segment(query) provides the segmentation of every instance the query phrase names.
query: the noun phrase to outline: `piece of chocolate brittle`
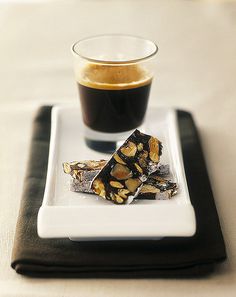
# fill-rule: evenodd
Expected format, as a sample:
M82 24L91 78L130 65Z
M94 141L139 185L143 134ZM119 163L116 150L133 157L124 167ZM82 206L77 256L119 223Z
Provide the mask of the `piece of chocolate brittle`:
M177 183L174 182L167 178L164 178L160 176L153 174L152 174L143 185L139 193L138 198L141 199L156 200L154 199L161 200L165 200L169 199L176 194L177 194Z
M131 203L133 199L137 196L143 184L147 179L149 175L157 170L161 154L162 148L161 142L158 139L146 134L144 134L137 130L135 130L119 149L113 154L111 158L95 177L91 185L93 192L105 199L117 204L122 204Z
M104 167L107 162L106 160L100 160L96 161L90 160L86 160L84 161L80 161L64 162L63 165L63 169L66 174L70 174L73 178L79 180L80 182L85 181L89 181L91 182L92 180L100 170Z
M177 193L177 184L169 179L168 177L166 178L155 176L154 172L143 184L143 185L139 193L135 198L135 199L142 200L167 200L169 199ZM70 190L74 192L77 192L88 193L92 194L93 192L91 189L91 179L90 181L86 180L80 181L77 179L72 178L70 181ZM148 180L151 179L151 182Z

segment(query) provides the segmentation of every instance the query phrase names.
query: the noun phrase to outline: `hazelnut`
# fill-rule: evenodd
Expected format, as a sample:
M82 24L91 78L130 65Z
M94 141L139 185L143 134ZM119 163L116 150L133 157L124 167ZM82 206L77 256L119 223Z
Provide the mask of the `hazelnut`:
M158 162L159 160L159 144L157 139L153 137L152 136L149 140L149 147L150 151L149 153L150 159L154 162Z
M111 175L112 176L119 180L124 180L129 178L132 177L132 173L129 168L123 165L117 163L113 168L110 173Z
M122 155L123 154L128 157L131 157L135 156L136 152L137 152L137 148L135 144L133 142L129 141L128 142L124 147L121 148Z
M142 151L143 149L143 145L144 144L140 143L137 145L138 151Z
M140 193L157 193L161 191L157 188L151 185L145 184L144 184L140 191Z
M115 194L115 201L120 204L122 204L124 201L119 195Z
M119 196L123 198L123 199L127 199L127 194L131 192L130 191L126 189L120 189L122 190L118 190L118 192Z
M125 181L125 184L129 191L131 192L135 192L136 190L142 183L139 179L135 178L137 179L130 178L129 179Z
M120 182L114 181L110 181L110 185L115 188L123 188L124 187Z
M126 165L126 164L120 157L116 152L114 155L115 156L113 156L116 161L121 164Z

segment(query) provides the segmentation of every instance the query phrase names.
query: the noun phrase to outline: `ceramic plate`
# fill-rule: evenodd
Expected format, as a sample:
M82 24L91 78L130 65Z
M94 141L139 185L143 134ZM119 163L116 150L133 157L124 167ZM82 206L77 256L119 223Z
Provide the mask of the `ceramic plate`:
M108 159L110 155L97 152L90 149L86 146L83 137L84 133L81 113L78 106L53 106L48 168L44 198L38 214L38 235L43 238L71 238L75 240L103 240L148 239L158 239L168 236L181 236L188 237L194 235L196 228L195 215L190 199L186 181L179 136L176 113L174 109L150 109L147 113L145 124L141 128L142 132L158 137L163 142L163 154L161 158L161 163L168 163L174 179L178 184L178 194L169 200L137 200L129 205L116 205L97 196L69 191L70 176L65 174L62 169L62 163L67 161L95 159Z

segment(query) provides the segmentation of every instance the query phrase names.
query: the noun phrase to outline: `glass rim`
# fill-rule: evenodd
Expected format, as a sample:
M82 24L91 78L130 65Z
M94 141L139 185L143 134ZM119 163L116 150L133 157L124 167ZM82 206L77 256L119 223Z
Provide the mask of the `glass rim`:
M129 64L137 63L139 62L150 59L155 56L158 51L158 47L154 41L138 36L125 34L102 34L100 35L95 35L87 37L86 37L75 42L71 47L72 53L77 57L79 57L91 62L98 64L118 64L116 65ZM154 46L154 50L149 54L141 58L135 59L116 61L106 60L90 58L85 56L85 55L80 54L75 48L77 46L81 43L85 41L91 40L100 37L124 37L133 38L149 42Z

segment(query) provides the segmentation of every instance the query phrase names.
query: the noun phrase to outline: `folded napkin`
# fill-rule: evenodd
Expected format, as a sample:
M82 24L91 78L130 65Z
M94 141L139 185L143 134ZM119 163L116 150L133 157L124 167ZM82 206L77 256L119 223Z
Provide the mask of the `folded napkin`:
M222 261L226 258L225 246L212 193L201 147L195 125L191 114L183 111L177 111L180 135L187 180L192 203L195 209L197 224L197 230L195 235L189 238L171 237L158 240L117 241L95 242L73 242L68 239L40 239L37 234L37 214L43 198L46 177L50 136L51 116L51 106L44 106L39 110L34 123L34 127L30 155L16 230L11 265L18 273L31 276L48 277L107 277L111 278L168 277L193 277L213 272L215 263Z

